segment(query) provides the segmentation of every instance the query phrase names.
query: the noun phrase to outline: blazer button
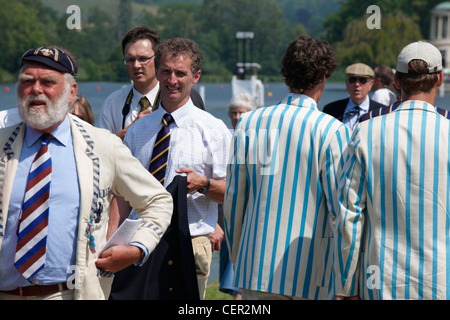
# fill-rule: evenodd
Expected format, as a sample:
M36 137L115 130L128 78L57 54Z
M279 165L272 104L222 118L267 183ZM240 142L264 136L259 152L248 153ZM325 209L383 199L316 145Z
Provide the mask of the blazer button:
M168 263L169 266L172 266L174 262L172 261L174 260L169 260Z

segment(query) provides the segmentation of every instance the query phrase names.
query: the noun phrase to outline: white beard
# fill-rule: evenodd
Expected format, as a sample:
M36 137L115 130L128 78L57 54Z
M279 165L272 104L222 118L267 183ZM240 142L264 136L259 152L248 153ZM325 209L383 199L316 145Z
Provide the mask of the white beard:
M36 96L31 94L25 99L21 97L19 93L17 95L18 107L19 115L26 124L37 130L44 130L51 127L56 124L63 121L72 106L68 102L71 93L70 91L70 87L66 87L66 88L59 98L57 98L53 101L49 99L43 94ZM28 106L31 100L37 100L45 102L46 107L41 109L35 109Z

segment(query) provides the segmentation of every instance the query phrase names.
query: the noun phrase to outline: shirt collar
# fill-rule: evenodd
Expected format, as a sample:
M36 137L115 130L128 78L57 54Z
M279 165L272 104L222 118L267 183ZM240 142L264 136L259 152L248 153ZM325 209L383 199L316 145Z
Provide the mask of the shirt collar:
M54 138L52 141L55 139L64 146L66 146L70 143L71 135L71 128L70 121L68 116L66 116L62 123L51 133ZM25 140L29 148L42 136L42 133L37 131L33 128L26 124Z
M154 88L151 91L144 95L136 90L133 85L133 100L136 99L135 101L139 101L143 96L146 96L150 102L152 107L156 100L159 90L159 81Z
M312 98L306 95L302 94L292 93L292 92L288 94L288 97L292 97L294 99L304 99L305 102L309 102L312 105L317 106L317 102Z
M195 109L197 108L193 103L190 97L188 101L185 105L184 105L173 112L171 114L174 120L174 122L177 127L181 127L186 120L190 118L190 116ZM163 107L159 107L155 112L160 112L160 115L157 115L161 118L167 112Z
M436 107L424 101L418 100L407 100L399 105L398 110L399 110L420 109L431 112L437 113Z

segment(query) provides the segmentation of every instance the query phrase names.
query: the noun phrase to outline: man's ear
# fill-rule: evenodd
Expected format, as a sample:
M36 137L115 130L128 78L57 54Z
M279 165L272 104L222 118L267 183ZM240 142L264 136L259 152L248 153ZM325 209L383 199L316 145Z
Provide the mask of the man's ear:
M442 85L444 78L443 72L441 71L438 76L438 80L437 85L438 88Z
M400 90L401 89L399 81L397 76L395 73L394 77L394 81L396 88Z
M68 103L72 103L74 101L77 94L78 89L78 85L75 81L72 85L69 99Z
M201 75L201 70L200 70L194 75L193 80L193 85L197 84L200 79Z

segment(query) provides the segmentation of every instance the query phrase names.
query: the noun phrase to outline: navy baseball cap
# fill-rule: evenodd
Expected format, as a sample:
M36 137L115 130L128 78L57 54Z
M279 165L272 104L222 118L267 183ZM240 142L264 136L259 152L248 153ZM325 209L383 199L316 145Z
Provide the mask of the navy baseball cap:
M35 62L43 64L51 68L64 73L69 73L75 77L77 73L77 69L76 65L69 55L64 52L63 50L55 48L43 47L28 50L23 56L22 59L22 66L27 62Z

